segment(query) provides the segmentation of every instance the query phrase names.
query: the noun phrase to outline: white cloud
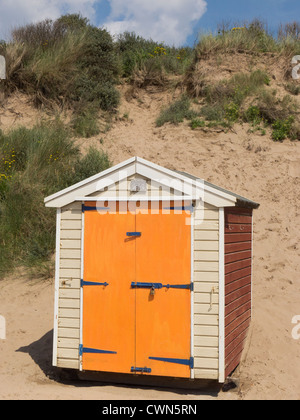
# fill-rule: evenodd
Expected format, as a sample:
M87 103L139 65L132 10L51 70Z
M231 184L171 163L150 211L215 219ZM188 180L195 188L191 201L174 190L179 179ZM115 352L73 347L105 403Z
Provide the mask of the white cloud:
M134 32L146 38L151 38L155 41L162 42L176 46L181 45L186 41L187 37L193 33L193 26L203 15L206 11L207 1L203 0L130 0L126 1L122 0L109 0L111 7L111 12L104 26L113 34L117 34L126 31Z
M102 0L0 0L0 39L8 39L12 29L17 26L40 21L47 18L51 19L55 19L63 14L70 13L79 13L88 18L94 24L100 21L105 23L103 25L113 34L118 34L125 31L133 31L146 38L151 38L156 41L178 46L183 44L189 35L193 34L193 26L202 16L206 11L207 1L201 0L107 0L111 7L110 13L108 17L100 16L96 16L96 4L101 4Z
M17 26L40 21L46 19L55 19L66 13L82 13L83 16L87 17L93 21L95 13L94 6L97 1L95 0L31 0L0 0L0 38L8 39L12 29Z

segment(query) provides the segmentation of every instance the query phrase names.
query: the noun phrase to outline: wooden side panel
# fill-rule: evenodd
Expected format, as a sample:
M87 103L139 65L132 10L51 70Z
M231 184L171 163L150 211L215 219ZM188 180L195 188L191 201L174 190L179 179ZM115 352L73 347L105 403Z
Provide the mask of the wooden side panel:
M195 210L194 219L194 260L193 264L194 268L194 335L193 339L194 343L194 370L195 378L200 379L218 379L218 368L219 346L218 338L219 334L219 289L218 291L219 280L219 212L218 208L206 204L198 206Z
M252 210L239 208L227 208L225 211L225 376L227 376L239 365L251 318L251 287L252 237Z
M82 212L80 203L74 203L61 210L60 260L59 281L58 314L58 327L57 350L57 366L67 368L79 369L79 343L80 321L79 315L80 307L80 271L81 229Z

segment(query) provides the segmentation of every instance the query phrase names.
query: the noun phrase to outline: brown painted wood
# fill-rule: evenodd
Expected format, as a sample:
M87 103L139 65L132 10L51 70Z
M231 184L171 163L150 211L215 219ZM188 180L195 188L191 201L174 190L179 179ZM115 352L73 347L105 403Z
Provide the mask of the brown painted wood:
M246 328L242 331L240 331L240 334L236 336L235 340L231 343L230 344L229 346L225 347L225 350L229 350L225 359L225 363L226 365L230 363L243 349L243 344L246 338L247 334L247 332L249 328Z
M245 251L235 252L230 254L226 254L225 257L225 264L227 264L238 261L247 259L251 259L251 250L243 250Z
M225 275L236 271L239 270L241 270L248 267L251 267L251 262L252 262L251 258L247 259L241 260L234 262L230 263L225 265Z
M247 294L242 296L229 304L225 306L225 317L226 317L232 312L241 306L251 301L251 293L249 293Z
M231 223L246 223L251 224L252 222L252 216L243 214L244 215L232 213L225 213L225 225Z
M244 330L248 328L250 324L251 312L247 311L234 322L230 324L230 328L229 325L226 331L225 329L225 347L226 347L240 335Z
M225 233L225 245L229 243L233 243L250 241L252 240L251 235L252 237L251 233Z
M225 378L231 374L239 364L241 360L243 348L242 348L241 352L236 356L234 360L233 360L227 365L225 365Z
M225 285L226 285L232 282L247 276L251 275L251 267L247 267L240 270L229 273L226 275L225 276Z
M225 317L225 323L226 327L233 323L235 319L238 319L242 314L248 312L246 311L251 310L251 303L250 301L246 301L245 303L233 310L230 314Z
M252 225L250 224L225 224L225 233L251 233L252 229Z
M225 208L225 231L224 235L225 247L225 337L225 376L229 375L236 367L239 364L251 319L251 282L252 260L252 209L234 208Z
M225 256L232 253L236 253L242 251L247 250L251 251L251 241L246 241L248 242L229 243L226 244L225 251Z
M232 353L247 337L247 333L249 329L250 323L249 321L244 323L243 328L242 327L236 330L234 335L231 336L230 339L228 337L228 346L226 343L226 338L225 341L225 349L227 352L228 356L227 360L230 359L230 353Z
M234 291L239 289L247 285L251 285L251 276L247 276L243 278L230 283L229 284L225 286L225 296L226 296Z
M226 296L225 297L225 309L227 304L231 304L235 302L234 301L240 298L250 292L251 292L251 284L247 285L238 289Z
M242 354L246 340L246 337L240 344L236 345L235 349L229 354L227 359L225 359L225 377L227 376L237 367L241 360ZM245 333L245 336L247 336L248 329Z
M229 207L225 209L225 215L232 214L236 214L252 216L252 209L243 208L239 207Z

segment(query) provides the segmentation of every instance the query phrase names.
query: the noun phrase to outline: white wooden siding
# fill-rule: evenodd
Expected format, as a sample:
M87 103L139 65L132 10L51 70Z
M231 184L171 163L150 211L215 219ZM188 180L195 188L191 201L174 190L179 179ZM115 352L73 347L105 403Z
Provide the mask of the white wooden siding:
M195 210L194 243L194 316L193 320L194 324L194 376L198 379L218 379L219 349L219 298L218 294L219 268L219 213L217 208L207 204L199 203Z
M154 197L169 197L175 195L183 196L181 191L166 187L166 186L159 185L156 181L150 180L142 176L138 175L137 176L133 175L115 184L105 188L101 191L96 192L90 195L90 197L101 198L101 196L110 197L116 197L116 196L121 198L126 197ZM146 180L147 186L147 192L130 192L130 186L131 180L135 178L142 179Z
M57 366L67 368L79 369L79 345L80 321L79 317L80 305L80 269L81 263L80 259L81 239L81 203L74 203L62 209L61 214L60 258L59 277L58 319L57 359Z

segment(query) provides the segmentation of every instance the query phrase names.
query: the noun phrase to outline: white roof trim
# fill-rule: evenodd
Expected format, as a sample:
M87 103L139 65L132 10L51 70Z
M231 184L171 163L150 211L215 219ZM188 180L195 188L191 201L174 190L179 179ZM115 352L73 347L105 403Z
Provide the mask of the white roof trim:
M160 201L164 202L164 201L168 202L173 201L189 201L196 200L196 197L186 196L142 196L134 195L136 196L126 197L122 196L110 197L100 196L102 197L76 197L75 201L86 202L97 202L95 203L122 201L132 202L147 201Z
M140 163L145 167L156 170L160 174L166 175L171 178L180 180L186 184L192 186L196 186L200 189L214 194L218 196L226 199L232 201L233 199L233 195L227 193L219 190L207 185L204 185L204 182L198 177L198 182L188 177L176 172L160 166L146 160L137 157L137 162ZM140 170L140 166L136 164L136 169L139 174L148 176L149 178L154 180L159 183L163 183L163 178L156 178L153 172L148 174ZM236 202L235 196L233 201Z
M87 197L92 194L102 190L104 188L135 174L139 174L162 185L172 188L180 193L198 198L203 198L203 201L218 207L235 205L236 201L236 197L220 190L204 184L200 179L193 179L187 176L165 168L144 159L137 157L133 157L93 176L45 198L44 200L46 207L50 207L61 208L75 201L79 198Z
M45 204L46 203L55 199L72 191L81 187L102 177L106 176L110 173L131 163L135 162L135 158L131 158L127 160L110 168L88 178L62 190L49 196L44 199Z

